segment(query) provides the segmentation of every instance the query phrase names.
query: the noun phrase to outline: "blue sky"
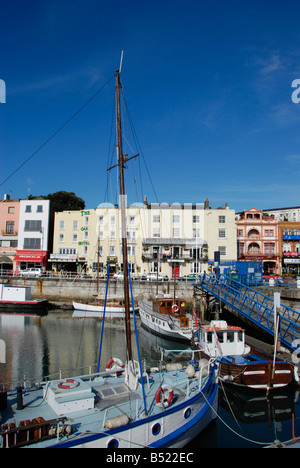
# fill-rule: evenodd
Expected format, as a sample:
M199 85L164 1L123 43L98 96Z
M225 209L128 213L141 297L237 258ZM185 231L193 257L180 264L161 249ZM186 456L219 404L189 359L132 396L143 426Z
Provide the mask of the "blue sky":
M297 1L259 0L244 1L164 0L106 0L2 0L0 33L1 45L0 79L6 82L6 103L0 103L0 199L5 192L14 197L46 194L61 190L72 191L85 200L89 209L104 201L114 92L114 79L58 134L7 181L3 182L110 79L119 65L121 51L124 50L122 81L127 104L156 193L157 200L142 163L143 182L142 191L146 193L149 202L201 203L208 197L213 208L228 204L237 211L252 207L269 208L300 205L300 105L292 102L292 81L300 78L300 48L299 5Z

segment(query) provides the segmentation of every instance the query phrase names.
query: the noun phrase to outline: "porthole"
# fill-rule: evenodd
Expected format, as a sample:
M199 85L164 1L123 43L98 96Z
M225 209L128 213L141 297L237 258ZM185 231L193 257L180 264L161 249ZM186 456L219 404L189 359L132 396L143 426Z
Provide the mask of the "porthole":
M160 433L161 427L162 426L158 423L157 423L153 425L152 428L152 433L155 437L156 436Z
M184 418L187 419L190 417L191 413L191 409L189 406L184 412Z
M116 439L111 439L107 444L107 448L111 448L113 449L118 448L119 444L119 441Z

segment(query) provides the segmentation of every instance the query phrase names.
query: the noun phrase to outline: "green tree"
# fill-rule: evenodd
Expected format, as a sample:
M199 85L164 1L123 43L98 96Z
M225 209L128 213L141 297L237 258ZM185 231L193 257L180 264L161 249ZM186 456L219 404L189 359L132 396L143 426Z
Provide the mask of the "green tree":
M68 211L83 210L85 207L85 201L81 198L77 197L74 192L59 191L42 197L51 201L52 207L54 211Z

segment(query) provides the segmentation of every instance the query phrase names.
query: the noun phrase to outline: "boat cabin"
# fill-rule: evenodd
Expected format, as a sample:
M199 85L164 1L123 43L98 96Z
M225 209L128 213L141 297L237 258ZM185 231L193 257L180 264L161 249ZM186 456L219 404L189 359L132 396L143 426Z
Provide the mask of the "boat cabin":
M158 297L153 300L153 310L157 313L162 315L166 315L172 317L174 317L180 321L180 327L183 328L190 327L190 321L186 314L186 301L182 299L178 299L174 300L170 295L166 297Z
M186 302L185 300L177 299L177 297L175 301L172 297L161 297L153 299L153 310L158 313L163 314L171 315L184 316L186 315Z
M245 344L245 332L242 328L228 325L226 321L221 321L214 320L208 325L204 325L200 328L199 337L199 345L202 350L211 357L236 356L246 354L250 352L250 347Z

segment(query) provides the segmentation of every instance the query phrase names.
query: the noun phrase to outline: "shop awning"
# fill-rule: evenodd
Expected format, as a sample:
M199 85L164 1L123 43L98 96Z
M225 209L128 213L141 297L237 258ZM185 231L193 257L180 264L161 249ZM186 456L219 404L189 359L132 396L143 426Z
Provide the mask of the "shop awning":
M10 258L6 256L2 256L1 258L0 256L0 264L13 264L13 260Z
M41 262L44 257L43 255L39 254L19 254L14 258L15 262Z

